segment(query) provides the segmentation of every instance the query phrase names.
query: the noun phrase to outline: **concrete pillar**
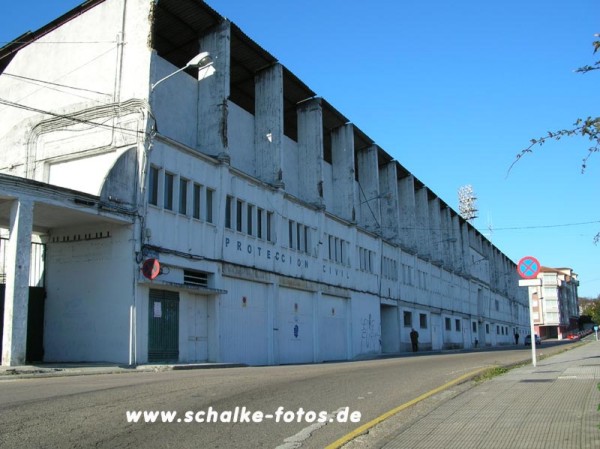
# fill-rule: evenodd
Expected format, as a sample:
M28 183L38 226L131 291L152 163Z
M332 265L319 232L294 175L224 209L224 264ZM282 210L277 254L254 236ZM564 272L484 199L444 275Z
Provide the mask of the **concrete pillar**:
M8 366L22 365L26 362L27 328L31 247L31 241L33 222L33 201L20 199L15 201L11 204L9 238L6 244L6 286L5 293L2 356L2 366Z
M415 251L417 250L416 233L416 204L414 180L414 176L410 175L398 180L399 203L400 235L401 241L406 248Z
M428 200L429 207L430 229L430 243L432 251L432 261L437 264L441 264L443 260L442 243L443 237L440 205L440 201L438 197L434 197Z
M359 192L359 224L372 232L380 231L381 225L379 182L378 153L378 147L374 145L358 151L357 158L358 170L360 187Z
M321 100L317 98L302 102L297 108L298 138L298 158L299 162L298 167L298 190L301 199L316 206L320 209L325 209L325 204L323 194L323 126L323 121Z
M465 272L470 274L471 254L470 248L469 231L469 225L466 221L461 223L460 227L461 237L461 249L463 257L463 268Z
M417 248L420 255L425 258L430 259L432 255L429 236L430 232L430 226L427 188L420 188L415 193L416 235Z
M393 161L380 168L379 175L381 202L381 217L382 235L385 239L399 244L399 214L398 201L397 166Z
M216 27L214 31L200 40L200 50L210 52L214 62L215 73L211 76L202 80L198 86L199 91L198 102L198 133L197 146L201 152L218 157L223 163L230 163L230 158L228 144L228 98L230 94L230 51L231 33L229 21L224 21Z
M352 124L346 124L332 131L331 135L332 143L332 163L333 185L334 192L333 213L344 219L352 222L356 222L357 214L355 191L355 169L354 146L354 130Z
M255 113L254 122L255 174L257 178L277 188L284 188L283 173L283 155L282 150L284 130L283 89L283 68L279 63L260 71L255 77Z
M460 225L460 216L456 214L452 214L452 238L456 239L453 245L453 250L455 254L455 270L460 272L464 272L465 255L463 252L462 237Z

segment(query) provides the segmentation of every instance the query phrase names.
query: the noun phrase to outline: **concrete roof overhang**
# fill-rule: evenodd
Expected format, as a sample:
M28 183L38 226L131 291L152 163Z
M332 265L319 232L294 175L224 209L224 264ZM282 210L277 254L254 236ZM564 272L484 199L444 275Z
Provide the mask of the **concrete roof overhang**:
M133 223L136 212L113 203L102 201L100 197L81 192L27 179L4 174L0 174L0 226L9 228L11 209L15 200L28 199L34 203L33 226L34 233L44 234L55 228L62 228L85 225L100 224L112 224L129 225Z

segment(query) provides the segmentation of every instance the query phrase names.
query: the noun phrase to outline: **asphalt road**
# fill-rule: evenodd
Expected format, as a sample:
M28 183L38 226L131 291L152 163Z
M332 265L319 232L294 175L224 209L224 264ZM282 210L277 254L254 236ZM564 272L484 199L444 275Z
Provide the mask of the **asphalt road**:
M530 358L530 349L513 349L454 353L428 354L357 362L181 371L24 379L0 378L0 448L121 448L125 447L164 448L323 448L352 430L386 412L460 376L482 367L515 363ZM126 412L149 411L177 412L172 422L144 423L143 414L138 423L128 422ZM196 418L206 420L210 408L225 417L233 422L235 408L246 407L246 413L238 413L238 422L219 423L196 422ZM359 422L338 423L334 411L348 410L348 421L353 412L361 413ZM239 421L253 418L248 412L261 412L265 415L260 423ZM544 345L540 353L549 353L561 348ZM319 412L327 412L326 423L319 423ZM313 417L310 411L316 414L314 422L305 422ZM298 418L300 408L306 413Z

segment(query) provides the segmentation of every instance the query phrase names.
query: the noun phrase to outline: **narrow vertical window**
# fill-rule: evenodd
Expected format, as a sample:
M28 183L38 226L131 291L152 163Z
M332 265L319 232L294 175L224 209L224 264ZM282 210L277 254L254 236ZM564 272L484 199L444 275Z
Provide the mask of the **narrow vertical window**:
M254 236L253 223L253 216L254 206L248 203L247 208L247 234L252 236L253 234Z
M159 174L159 170L156 166L151 166L149 174L148 197L148 203L154 205L158 205L158 192Z
M263 218L264 210L260 208L257 208L257 236L259 239L263 239L264 234L263 227Z
M229 229L232 229L232 205L233 199L230 195L226 197L225 216L225 227Z
M213 208L214 190L212 189L207 188L206 191L206 202L205 200L206 207L205 214L206 212L205 220L209 223L213 223Z
M237 200L236 203L236 229L238 232L242 232L243 214L243 203L241 200Z
M192 212L193 218L198 219L200 219L201 209L201 185L194 183L193 186L193 203Z
M173 206L174 184L174 175L170 173L165 173L164 197L164 208L168 210L173 210Z
M303 234L302 231L302 225L299 223L297 223L296 226L296 249L301 250L303 245L302 244L301 239Z
M267 232L267 240L271 242L274 240L274 236L272 232L273 220L273 212L267 212L267 220L266 224Z
M294 243L293 234L293 229L294 223L292 220L288 220L288 247L293 249L294 248L293 243Z
M188 189L188 180L184 178L180 178L179 187L179 213L187 216L187 211Z

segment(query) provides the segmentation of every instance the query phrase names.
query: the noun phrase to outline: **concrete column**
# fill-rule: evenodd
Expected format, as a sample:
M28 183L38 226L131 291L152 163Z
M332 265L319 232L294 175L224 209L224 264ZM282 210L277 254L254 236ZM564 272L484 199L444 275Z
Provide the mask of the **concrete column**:
M255 77L255 118L254 122L255 174L257 178L277 188L284 188L283 175L283 155L282 150L284 130L283 89L283 68L279 63L260 71Z
M450 269L454 267L454 261L452 249L452 243L451 239L453 238L450 211L449 207L444 206L441 211L442 235L442 245L441 245L443 253L442 257L444 266Z
M415 251L417 250L416 234L416 204L414 180L414 176L410 175L398 180L399 204L400 234L401 242L409 249Z
M372 232L380 231L381 225L379 182L378 153L378 147L374 145L358 151L357 158L358 170L360 187L359 192L359 224Z
M2 366L8 366L23 365L26 360L27 330L31 244L33 221L33 201L20 199L22 200L15 200L11 206L9 236L6 249L6 286L5 293L2 356Z
M429 236L431 227L429 217L428 194L426 188L420 188L415 193L415 197L416 229L416 238L418 253L425 258L431 258L432 254Z
M321 100L317 98L302 102L297 108L298 138L298 177L299 194L301 199L316 206L320 209L325 209L325 204L323 194L323 121Z
M216 27L214 31L200 40L200 50L210 52L214 62L215 73L211 76L202 80L198 86L199 91L198 102L198 133L197 146L201 152L218 157L223 163L230 163L230 158L228 144L228 98L230 94L230 49L231 33L229 21L224 21Z
M381 202L381 217L382 235L385 239L399 244L399 215L398 200L397 167L395 162L390 162L380 168L379 175Z
M469 226L468 222L461 222L460 228L461 236L461 249L463 257L463 268L466 273L470 274L471 270L470 271L471 257L469 234Z
M354 146L354 132L353 125L348 124L340 127L332 131L331 135L332 143L332 167L334 195L333 208L333 213L344 219L352 222L356 222L357 214L355 191L355 169Z
M441 214L440 205L440 201L438 197L434 197L428 200L429 207L430 229L430 243L432 251L432 261L438 264L442 262L443 258L442 247L442 239L443 241Z
M460 216L455 213L452 217L452 238L457 239L453 244L453 250L455 254L454 261L455 259L455 269L461 272L464 272L465 255L463 252L462 237L460 225Z

